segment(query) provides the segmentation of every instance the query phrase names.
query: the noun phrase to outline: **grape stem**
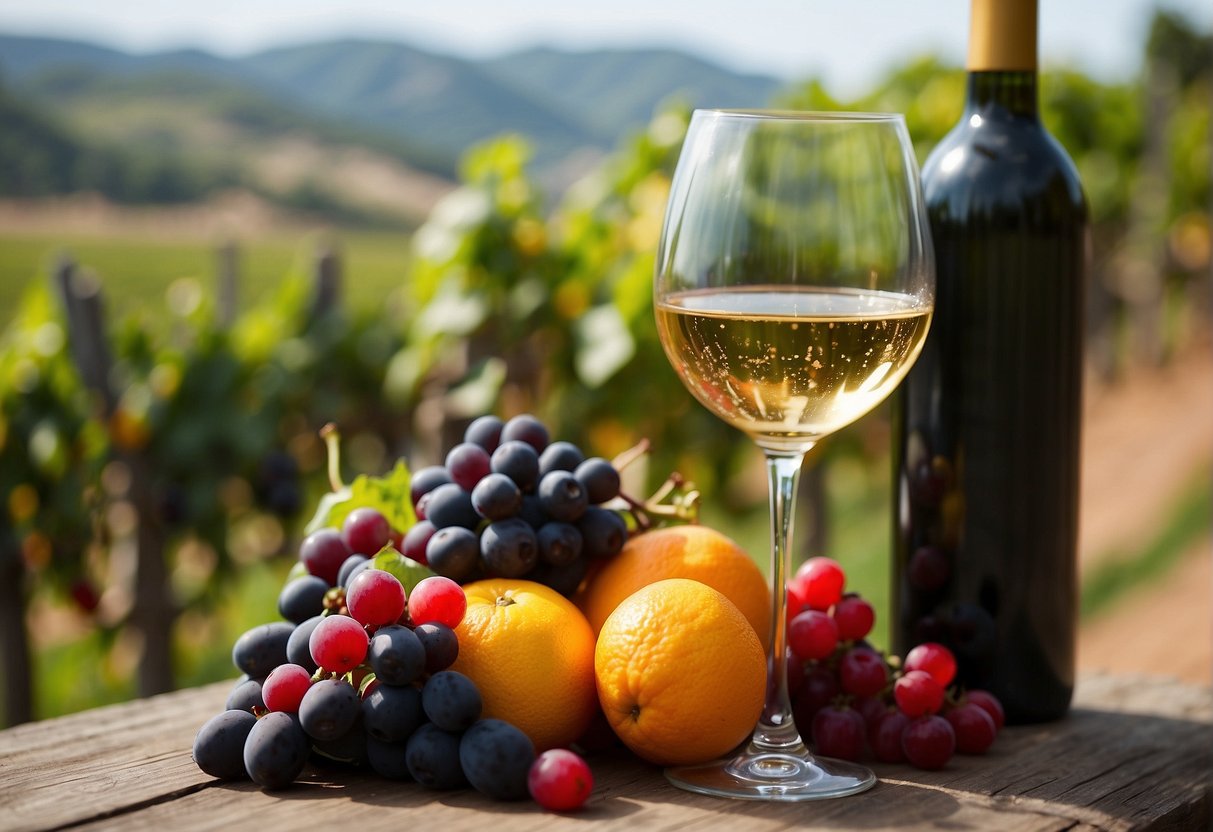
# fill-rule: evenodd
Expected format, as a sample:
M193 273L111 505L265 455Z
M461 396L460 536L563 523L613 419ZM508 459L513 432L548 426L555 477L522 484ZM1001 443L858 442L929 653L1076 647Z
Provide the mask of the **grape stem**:
M345 487L340 474L340 435L335 424L330 422L323 426L320 431L320 436L325 442L327 453L327 472L331 487L334 492L340 491Z

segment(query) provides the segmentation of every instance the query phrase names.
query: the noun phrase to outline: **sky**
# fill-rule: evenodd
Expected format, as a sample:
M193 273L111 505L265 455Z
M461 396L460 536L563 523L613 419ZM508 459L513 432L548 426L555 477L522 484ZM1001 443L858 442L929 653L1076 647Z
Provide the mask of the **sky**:
M968 0L604 0L593 4L578 0L411 0L208 0L204 3L176 3L169 0L0 0L0 31L79 38L138 52L194 46L230 56L266 47L354 35L400 40L422 48L474 57L497 54L538 44L570 49L639 46L676 46L731 68L792 79L820 76L837 94L857 94L889 68L919 54L936 53L958 62L963 60L968 21ZM1205 31L1213 27L1213 4L1206 0L1040 0L1040 54L1044 66L1070 64L1108 81L1129 78L1138 70L1147 24L1155 4L1184 13Z

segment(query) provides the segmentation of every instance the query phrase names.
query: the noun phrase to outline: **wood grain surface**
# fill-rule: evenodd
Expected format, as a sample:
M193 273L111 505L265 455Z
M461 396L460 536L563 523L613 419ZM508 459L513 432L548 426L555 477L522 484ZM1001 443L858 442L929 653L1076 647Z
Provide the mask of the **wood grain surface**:
M881 782L871 791L851 798L800 804L754 803L701 797L668 786L659 769L618 751L590 757L597 785L586 809L570 816L546 813L530 802L496 803L469 791L436 792L347 770L309 767L300 782L283 792L263 793L250 783L218 782L199 772L189 756L194 735L205 720L220 710L231 684L221 683L0 731L0 829L269 830L279 829L426 830L596 829L740 829L1209 830L1213 784L1213 696L1209 689L1151 677L1096 676L1083 679L1070 717L1053 725L1007 728L985 757L957 757L941 772L925 772L901 765L875 765Z

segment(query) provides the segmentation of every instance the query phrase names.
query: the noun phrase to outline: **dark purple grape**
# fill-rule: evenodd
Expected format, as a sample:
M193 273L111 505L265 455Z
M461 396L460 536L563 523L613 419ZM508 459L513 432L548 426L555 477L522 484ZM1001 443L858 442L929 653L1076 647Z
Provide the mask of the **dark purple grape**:
M460 762L460 737L444 731L429 722L417 729L408 741L406 748L406 765L413 779L422 785L432 789L447 790L460 788L467 783Z
M521 507L523 494L517 485L506 474L490 473L478 482L471 492L472 506L480 516L490 520L502 520L516 515Z
M517 516L529 524L533 529L538 530L550 521L550 519L543 510L542 506L537 496L532 494L528 494L523 497L522 506Z
M407 627L394 625L378 629L370 640L368 651L368 661L379 680L386 685L408 685L420 677L426 666L426 651L416 633Z
M465 490L470 492L480 480L490 472L490 458L488 452L477 444L466 442L457 445L448 452L445 462L445 466L449 473L453 482L457 484Z
M413 473L410 484L410 497L414 507L424 494L431 492L440 485L452 482L449 472L442 466L435 465L425 467Z
M523 414L512 418L503 426L501 437L502 444L509 441L523 441L532 447L537 453L541 453L547 446L550 440L550 436L546 427L535 417L529 414Z
M481 519L473 507L470 493L454 483L440 485L429 495L426 507L426 518L438 529L450 527L476 528Z
M544 563L554 566L564 566L576 560L582 552L583 544L581 533L574 525L562 522L550 522L541 527L536 535L540 558Z
M384 742L405 742L425 720L422 703L422 693L412 686L400 687L380 683L361 703L363 722L366 733L371 737Z
M459 649L457 637L452 629L440 623L426 623L417 626L414 631L425 651L426 671L430 673L436 673L450 667L456 660Z
M278 610L281 616L294 624L298 624L313 616L323 613L324 599L330 587L321 579L313 575L304 575L287 582L278 596Z
M193 760L204 773L220 779L246 779L248 775L244 764L243 751L248 736L258 719L249 711L241 709L229 709L213 717L202 726L195 738L192 752Z
M371 736L367 737L367 757L370 768L376 773L386 779L399 781L412 779L406 763L407 742L389 743L378 740Z
M565 471L553 471L543 476L538 487L538 494L543 511L552 519L567 522L574 522L584 514L588 504L587 493L572 473Z
M310 618L296 626L288 639L286 651L288 663L299 665L314 673L318 666L310 654L310 640L312 632L325 616L317 615Z
M434 674L427 680L421 693L421 704L426 715L433 724L444 730L456 733L466 730L480 718L483 703L480 692L470 678L456 671L445 670Z
M479 548L481 561L488 571L500 577L517 578L527 574L538 562L539 554L535 531L523 519L511 518L490 523L481 534Z
M353 554L343 563L338 575L338 581L337 586L344 587L348 587L353 578L361 569L366 567L370 560L367 556L358 554Z
M299 558L309 573L322 579L331 586L336 584L338 574L341 566L352 553L338 530L331 528L323 528L306 537L300 547Z
M558 470L572 472L584 461L585 457L582 451L574 444L564 441L556 441L547 446L540 455L539 460L541 477L551 471Z
M527 580L532 580L540 583L567 597L571 596L576 592L585 576L588 565L584 558L579 558L569 563L559 566L554 566L541 561L533 571L527 576Z
M307 735L303 731L297 718L293 715L281 712L271 712L256 721L249 732L243 748L243 761L247 773L254 782L266 789L283 788L295 780L302 772L311 750Z
M464 775L476 790L495 800L517 800L528 796L527 780L530 768L536 757L534 746L526 734L510 723L497 719L484 719L471 726L463 735L459 748L459 756Z
M621 483L619 473L609 461L599 457L585 459L574 471L574 475L586 491L590 504L600 504L613 499L619 495Z
M243 711L252 714L254 708L265 709L262 693L262 681L258 679L247 679L236 685L229 694L225 703L225 709Z
M583 555L589 559L611 557L619 553L627 541L628 533L626 522L619 513L591 505L577 524L583 539Z
M475 533L463 527L454 526L440 529L430 538L426 548L426 559L429 566L435 573L461 583L471 575L477 564L480 553L480 543Z
M366 766L368 759L368 737L363 725L363 721L360 714L349 730L335 739L322 741L313 739L312 746L314 753L313 759L318 761L356 767Z
M301 701L298 714L300 722L307 734L317 740L323 741L336 739L344 734L352 727L360 712L360 699L357 691L347 682L342 679L326 679L313 683Z
M289 622L275 622L252 628L241 635L233 645L232 654L233 661L237 669L253 678L264 678L276 667L287 662L287 643L295 627Z
M539 455L531 445L520 441L505 441L493 453L490 460L491 472L505 474L524 492L532 491L539 482Z
M465 432L464 441L478 445L491 454L499 446L504 422L498 417L491 415L484 415L471 422Z
M426 548L430 539L436 531L434 524L428 520L422 520L412 526L405 535L402 544L402 555L416 561L425 563L427 557Z

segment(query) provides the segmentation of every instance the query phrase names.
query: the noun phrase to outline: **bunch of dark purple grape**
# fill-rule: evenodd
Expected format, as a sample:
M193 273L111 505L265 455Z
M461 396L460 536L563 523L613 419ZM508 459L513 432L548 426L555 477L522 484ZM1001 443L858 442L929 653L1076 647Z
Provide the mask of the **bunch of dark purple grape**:
M571 595L581 583L590 560L617 555L628 538L628 526L620 513L602 506L620 496L620 475L610 462L598 457L587 458L577 446L565 441L552 442L547 428L532 415L519 415L505 422L494 416L484 416L470 423L463 442L450 450L443 465L424 468L414 473L410 493L419 522L409 530L402 543L403 555L427 565L438 574L463 583L483 577L524 578L542 583L565 595Z
M332 609L296 624L280 622L263 625L244 633L233 646L233 662L245 675L228 697L225 710L202 726L193 745L193 759L206 774L225 779L250 779L267 790L285 787L300 777L309 761L366 768L390 780L413 780L434 790L472 787L494 799L509 800L527 797L530 771L537 757L531 740L515 726L501 720L482 718L482 696L470 678L449 668L459 653L455 631L466 610L466 596L457 584L438 575L422 580L408 594L394 574L370 565L353 577L344 591L343 613Z

